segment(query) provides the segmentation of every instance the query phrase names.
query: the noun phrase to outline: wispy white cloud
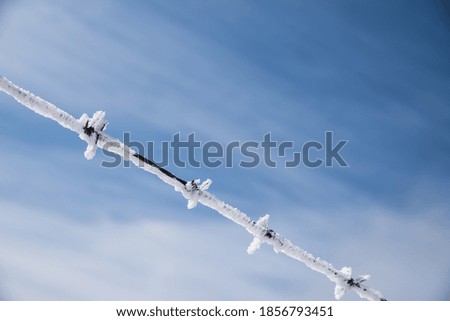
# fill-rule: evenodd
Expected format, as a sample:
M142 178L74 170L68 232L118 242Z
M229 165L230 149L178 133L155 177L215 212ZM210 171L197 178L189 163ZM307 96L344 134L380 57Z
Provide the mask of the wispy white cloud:
M200 299L286 300L333 299L330 283L300 264L277 255L267 247L253 256L248 256L245 251L248 240L247 234L224 222L209 223L194 218L189 222L167 221L150 218L140 218L125 222L112 219L107 216L94 218L88 222L82 222L57 212L43 211L2 200L1 261L2 285L7 289L3 296L10 299L127 299L144 300L170 299L175 300ZM299 234L294 238L340 265L352 265L356 273L373 273L371 284L383 289L386 296L394 300L441 299L447 288L449 259L438 247L448 241L445 228L425 220L393 219L386 213L374 211L369 224L356 229L350 225L360 223L343 218L346 227L337 230L334 224L318 215L290 222L297 228L283 229L288 233ZM167 212L175 210L168 205L160 210Z
M84 6L52 2L16 1L0 19L1 74L76 115L104 108L112 125L107 129L116 136L129 129L137 140L169 138L173 133L195 131L198 138L223 141L257 139L270 130L277 139L293 140L300 145L308 139L322 139L324 130L336 130L339 137L352 140L345 153L350 169L225 169L174 169L179 175L214 179L213 192L257 218L269 211L274 228L305 248L339 266L352 265L356 273L372 273L371 284L391 299L438 299L448 296L448 217L446 151L447 137L444 89L446 64L441 58L445 42L430 39L426 46L419 45L423 31L435 28L418 19L416 36L398 27L395 34L369 19L366 8L356 6L353 11L338 3L331 10L323 10L321 3L292 8L243 5L240 17L231 11L212 6L209 19L198 19L189 4L180 9L166 8L163 2L148 8L126 8L119 2L83 2ZM250 258L244 251L250 241L244 232L200 207L188 212L184 201L157 180L132 168L108 170L99 167L101 155L89 163L82 156L85 146L76 137L25 110L1 94L0 145L3 151L0 161L1 223L0 296L12 299L333 299L329 281L266 247ZM431 270L434 277L417 278ZM379 5L371 8L375 16ZM405 25L399 19L394 26Z

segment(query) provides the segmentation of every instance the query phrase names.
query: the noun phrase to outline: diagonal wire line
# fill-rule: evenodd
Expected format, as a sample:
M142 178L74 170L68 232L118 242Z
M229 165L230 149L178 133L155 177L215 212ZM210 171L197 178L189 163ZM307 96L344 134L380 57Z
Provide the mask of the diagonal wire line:
M340 299L349 289L353 290L362 298L381 301L386 300L380 292L363 284L370 276L364 275L353 278L351 268L345 267L339 270L325 260L316 257L293 243L268 227L269 214L255 221L243 212L222 201L214 195L207 191L212 182L209 178L202 183L198 180L187 181L182 179L136 152L119 140L104 133L108 123L104 120L105 113L99 110L91 117L84 114L78 119L41 98L17 86L4 77L0 75L0 89L26 107L43 116L57 122L62 126L78 134L80 138L88 144L85 154L86 159L93 159L97 147L114 153L130 161L138 167L155 175L163 181L170 185L188 201L188 208L193 208L199 203L212 209L232 221L246 229L254 238L247 250L248 254L253 254L264 243L271 245L276 253L282 253L305 264L308 268L323 274L331 281L335 283L335 298Z

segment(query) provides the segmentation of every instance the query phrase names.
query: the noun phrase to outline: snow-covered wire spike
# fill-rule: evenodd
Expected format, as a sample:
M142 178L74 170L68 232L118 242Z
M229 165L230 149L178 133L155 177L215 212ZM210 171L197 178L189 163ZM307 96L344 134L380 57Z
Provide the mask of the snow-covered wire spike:
M103 111L98 111L94 113L93 118L90 118L85 114L82 115L79 120L82 125L83 123L83 133L80 134L80 138L86 141L88 145L84 154L87 160L91 160L95 155L98 141L100 133L105 130L108 123L104 118L106 113Z
M200 179L195 179L197 180L193 180L186 183L185 188L188 193L188 197L186 197L188 201L187 206L188 209L192 209L196 207L198 203L198 200L200 196L198 192L198 184L200 183Z
M103 112L98 112L91 118L85 115L78 119L50 103L15 85L7 79L0 75L0 89L26 107L43 116L57 122L62 126L78 134L80 138L88 143L87 158L92 157L96 147L107 150L127 159L140 168L155 175L164 182L170 185L188 201L188 207L191 208L200 203L214 210L223 216L246 229L256 239L249 248L251 253L259 247L262 242L272 245L274 250L302 262L311 269L324 275L331 281L336 284L335 296L338 300L347 290L352 289L362 298L370 300L385 300L382 294L376 290L362 283L369 278L366 274L355 279L351 278L351 268L345 268L338 270L331 264L314 256L296 245L286 238L275 232L267 227L268 214L255 222L246 214L226 203L207 191L212 181L207 180L201 184L199 180L188 182L178 177L172 173L134 151L122 142L103 133L106 126Z
M212 183L212 179L208 179L201 183L201 179L197 179L190 181L185 184L186 191L190 192L188 198L187 196L188 203L187 205L188 209L192 209L196 207L198 203L198 200L201 194L201 191L205 191L209 188Z
M210 186L212 184L212 180L210 179L206 179L202 184L200 179L196 179L186 183L185 186L186 190L189 192L196 190L206 191Z
M360 284L363 282L364 282L370 279L371 275L369 274L364 274L366 275L361 275L357 278L355 279L355 283Z
M185 184L185 187L188 192L192 192L198 189L198 184L200 184L200 179L197 179L190 181Z
M209 179L207 179L198 186L199 190L204 191L208 190L212 183L212 180L208 178Z
M335 299L340 300L345 293L352 287L356 287L360 288L362 283L370 279L370 275L366 274L367 275L362 275L358 277L355 279L351 277L352 273L352 269L349 267L343 267L340 271L345 277L346 278L346 282L339 282L336 284L335 291ZM380 299L383 300L385 299Z
M336 284L334 292L336 300L340 300L350 287L347 280L347 282L339 282ZM351 277L352 271L351 267L343 267L340 271L344 277L348 280L352 280Z
M267 214L265 216L261 217L255 222L255 226L257 226L261 228L261 235L254 236L254 238L250 244L247 249L247 253L251 255L255 253L260 247L261 245L264 241L264 237L268 235L267 233L269 232L268 225L268 221L270 216L271 215Z

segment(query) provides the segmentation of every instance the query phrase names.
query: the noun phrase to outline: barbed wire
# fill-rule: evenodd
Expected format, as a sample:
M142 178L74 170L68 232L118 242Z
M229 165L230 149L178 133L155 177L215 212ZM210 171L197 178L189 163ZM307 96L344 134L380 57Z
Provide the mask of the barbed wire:
M209 179L202 182L198 179L186 181L177 176L136 152L119 140L109 136L104 132L108 124L105 119L105 112L101 111L95 112L92 117L84 114L78 119L61 109L39 97L17 86L4 77L0 75L0 89L20 103L38 114L55 121L64 127L78 134L80 138L87 143L87 148L84 154L87 159L92 159L95 155L96 149L101 148L118 155L131 162L138 167L157 176L163 181L170 185L188 201L187 205L189 209L195 208L198 202L210 208L237 224L245 228L254 238L247 250L248 254L253 254L264 243L271 245L276 253L282 253L305 264L308 268L323 274L330 280L335 283L335 298L340 299L349 289L353 290L362 298L381 301L386 300L380 292L365 285L365 281L369 279L370 275L362 275L353 279L351 268L345 267L339 270L326 261L314 256L273 230L268 227L269 215L265 215L256 221L243 212L222 201L214 195L207 191L213 182Z

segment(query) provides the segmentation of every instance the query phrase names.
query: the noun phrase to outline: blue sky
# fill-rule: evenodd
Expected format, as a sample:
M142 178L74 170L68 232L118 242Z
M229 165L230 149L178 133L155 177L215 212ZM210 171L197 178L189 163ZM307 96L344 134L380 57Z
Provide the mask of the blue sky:
M144 142L170 140L178 131L184 137L193 132L201 142L261 141L268 131L276 141L293 141L297 147L309 140L324 141L325 131L333 131L335 138L350 141L341 152L350 167L286 168L184 168L168 167L182 178L212 178L211 192L256 218L270 212L272 227L305 249L339 267L351 265L355 274L372 274L371 285L393 300L437 300L449 298L450 264L449 246L450 82L450 15L440 1L133 1L3 1L0 6L0 74L76 116L102 109L110 123L107 133L119 138L129 131L133 139ZM90 162L83 159L84 143L70 132L20 106L5 94L0 95L0 143L2 148L0 184L0 297L6 299L111 299L322 300L333 299L333 286L328 280L295 261L276 254L267 246L250 257L244 252L251 238L245 231L204 207L188 211L184 200L156 178L135 168L104 169L99 165L107 157L100 153ZM356 299L351 293L345 299Z

